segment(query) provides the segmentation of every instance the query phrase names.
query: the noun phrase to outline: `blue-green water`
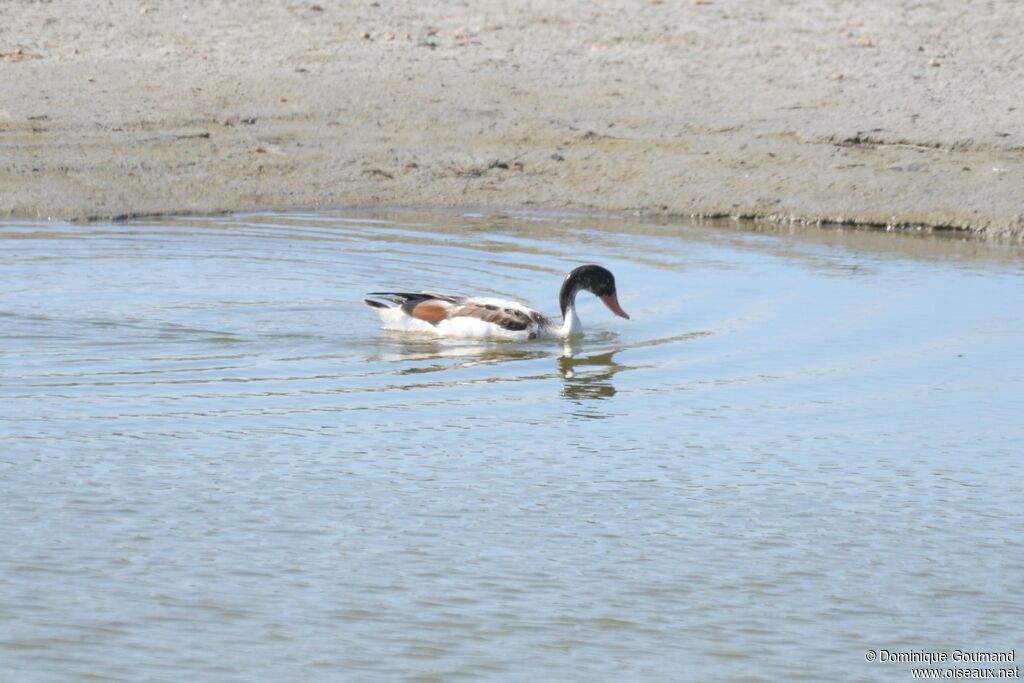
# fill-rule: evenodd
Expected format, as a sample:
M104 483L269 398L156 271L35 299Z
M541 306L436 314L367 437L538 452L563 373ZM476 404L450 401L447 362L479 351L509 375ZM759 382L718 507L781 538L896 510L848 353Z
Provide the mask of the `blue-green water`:
M513 681L910 680L910 663L864 662L866 650L1022 650L1024 599L1024 420L1024 248L939 237L811 230L774 233L571 216L383 212L235 216L118 224L7 223L0 228L0 679L14 681ZM587 337L574 343L443 341L385 332L361 299L365 291L407 289L520 297L553 315L563 273L588 261L611 267L631 322L612 317L592 296L579 300Z

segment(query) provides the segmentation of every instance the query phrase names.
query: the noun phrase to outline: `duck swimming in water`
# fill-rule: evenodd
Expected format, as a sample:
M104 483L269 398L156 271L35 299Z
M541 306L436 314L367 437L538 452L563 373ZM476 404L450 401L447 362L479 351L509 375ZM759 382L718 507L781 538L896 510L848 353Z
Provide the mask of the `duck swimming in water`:
M559 293L562 321L558 322L516 301L492 298L452 296L433 293L374 292L366 296L382 298L384 302L366 298L363 302L376 309L386 329L432 333L439 336L525 340L544 336L562 338L582 334L582 327L575 309L576 294L582 290L592 292L617 316L630 319L618 302L614 276L610 271L600 265L584 265L574 269L565 277Z

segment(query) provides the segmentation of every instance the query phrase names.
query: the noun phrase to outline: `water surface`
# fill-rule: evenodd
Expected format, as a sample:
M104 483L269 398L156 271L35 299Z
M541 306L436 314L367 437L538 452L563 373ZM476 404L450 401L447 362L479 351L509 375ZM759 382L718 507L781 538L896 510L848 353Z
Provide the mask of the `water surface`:
M815 230L753 230L580 216L377 212L258 215L83 225L27 222L0 224L0 570L0 678L19 681L664 680L910 680L909 664L865 663L865 650L1023 649L1024 499L1018 465L1024 445L1024 248L959 238ZM440 340L385 332L360 298L369 290L416 289L519 297L553 314L563 273L588 261L613 269L630 322L612 317L594 297L580 296L585 340L514 343Z

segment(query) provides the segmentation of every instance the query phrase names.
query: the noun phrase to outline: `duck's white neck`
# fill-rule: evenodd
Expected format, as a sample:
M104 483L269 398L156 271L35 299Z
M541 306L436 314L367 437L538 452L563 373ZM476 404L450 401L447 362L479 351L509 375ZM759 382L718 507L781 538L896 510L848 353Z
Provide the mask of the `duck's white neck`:
M562 325L556 329L557 336L565 338L582 334L582 325L576 313L574 302L566 307Z

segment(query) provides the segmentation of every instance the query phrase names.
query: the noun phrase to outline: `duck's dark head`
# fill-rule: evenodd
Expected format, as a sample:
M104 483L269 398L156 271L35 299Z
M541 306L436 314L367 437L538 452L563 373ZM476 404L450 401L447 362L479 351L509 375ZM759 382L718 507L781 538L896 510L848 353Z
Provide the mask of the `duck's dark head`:
M598 296L607 307L616 315L629 320L629 315L624 312L618 302L614 275L604 267L594 264L577 267L566 276L560 291L560 303L563 319L569 307L573 305L578 291L583 290L589 291Z

